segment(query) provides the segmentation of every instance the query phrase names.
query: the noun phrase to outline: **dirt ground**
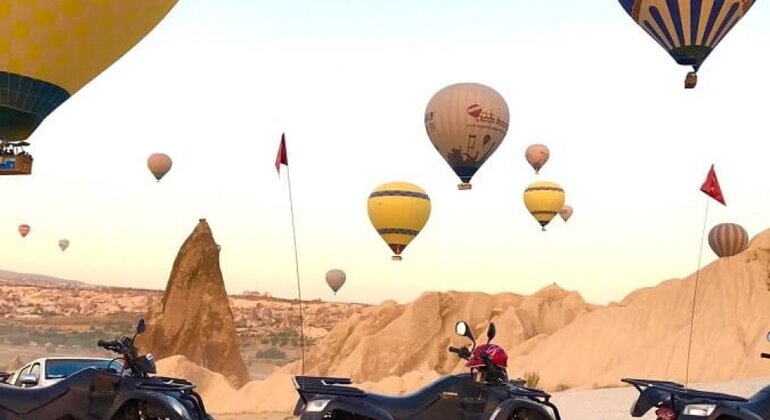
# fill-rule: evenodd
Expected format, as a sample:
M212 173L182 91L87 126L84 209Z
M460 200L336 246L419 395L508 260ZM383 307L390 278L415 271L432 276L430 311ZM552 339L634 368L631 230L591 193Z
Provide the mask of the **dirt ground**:
M562 418L566 420L609 420L630 419L629 410L632 404L638 396L638 392L632 387L606 389L566 391L559 393L554 393L552 401L559 407ZM726 393L748 397L770 384L770 377L748 379L709 384L693 384L691 387ZM268 414L214 415L217 420L275 420L296 419L289 413ZM642 420L655 420L654 412L650 411Z

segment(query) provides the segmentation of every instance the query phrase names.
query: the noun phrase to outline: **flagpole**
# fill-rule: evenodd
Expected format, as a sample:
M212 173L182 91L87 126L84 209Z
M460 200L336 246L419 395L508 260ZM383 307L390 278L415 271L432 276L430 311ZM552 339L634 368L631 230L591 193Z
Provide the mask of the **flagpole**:
M304 322L302 304L301 289L299 269L297 244L295 222L294 218L292 194L290 176L290 170L289 165L286 165L288 190L289 196L291 217L293 238L294 248L296 277L297 281L298 294L300 318L301 352L301 357L302 375L305 371L305 357L304 352L305 348L304 337Z
M691 318L689 335L686 364L686 369L685 386L687 386L689 379L690 358L693 335L695 310L697 290L702 258L703 249L708 216L709 202L711 197L707 196L702 229L702 234L699 248L697 269L695 275L695 279L692 308L691 311Z

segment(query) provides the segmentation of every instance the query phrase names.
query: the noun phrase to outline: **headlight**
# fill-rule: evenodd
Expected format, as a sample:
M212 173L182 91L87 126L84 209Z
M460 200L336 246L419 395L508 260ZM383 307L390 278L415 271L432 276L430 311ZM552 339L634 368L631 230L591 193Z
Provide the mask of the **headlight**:
M685 415L706 417L712 414L716 408L716 404L693 404L685 406L682 414Z
M305 410L307 412L322 412L331 400L327 399L323 399L325 400L312 400L307 403Z

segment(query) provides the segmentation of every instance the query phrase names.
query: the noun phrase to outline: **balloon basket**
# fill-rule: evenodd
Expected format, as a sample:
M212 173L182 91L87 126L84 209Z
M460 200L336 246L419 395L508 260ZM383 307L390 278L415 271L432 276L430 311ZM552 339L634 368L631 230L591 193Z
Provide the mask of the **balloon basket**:
M30 175L32 170L32 165L33 161L31 156L19 155L7 156L0 157L0 175Z
M472 185L469 183L462 183L457 185L458 190L470 190L472 189Z
M696 87L698 79L697 76L698 75L694 72L689 72L686 77L685 80L685 89L692 89Z
M395 255L391 257L392 261L402 261L402 257L399 255Z

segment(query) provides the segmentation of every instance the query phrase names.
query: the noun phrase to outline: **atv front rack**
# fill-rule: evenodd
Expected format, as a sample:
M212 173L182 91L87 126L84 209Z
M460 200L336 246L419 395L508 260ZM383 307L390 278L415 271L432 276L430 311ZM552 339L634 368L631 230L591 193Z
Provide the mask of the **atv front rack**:
M726 394L687 388L683 385L675 382L655 380L628 378L622 378L621 381L631 384L641 393L644 386L646 388L651 387L668 392L679 397L712 399L715 400L739 402L748 402L747 398Z
M351 378L333 377L295 376L292 378L295 387L300 393L315 394L319 394L354 397L362 397L366 395L365 391L350 385L352 384Z

